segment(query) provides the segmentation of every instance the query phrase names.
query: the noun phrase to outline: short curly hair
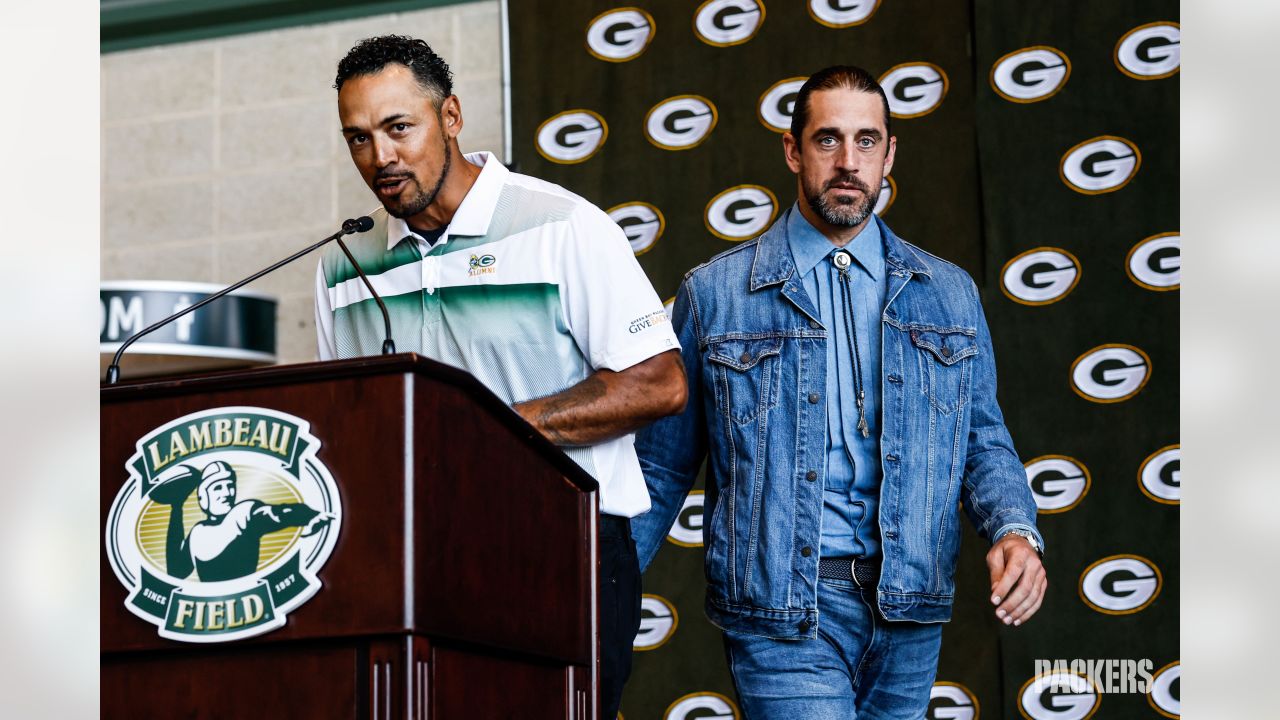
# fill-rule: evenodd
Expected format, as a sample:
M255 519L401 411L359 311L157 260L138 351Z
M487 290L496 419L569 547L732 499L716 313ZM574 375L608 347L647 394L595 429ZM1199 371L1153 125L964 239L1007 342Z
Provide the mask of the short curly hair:
M413 72L419 84L433 99L435 107L439 108L444 99L452 95L452 74L446 62L423 40L397 35L386 35L364 39L356 44L338 64L334 88L340 90L345 81L352 77L376 74L389 64L396 63L406 66Z

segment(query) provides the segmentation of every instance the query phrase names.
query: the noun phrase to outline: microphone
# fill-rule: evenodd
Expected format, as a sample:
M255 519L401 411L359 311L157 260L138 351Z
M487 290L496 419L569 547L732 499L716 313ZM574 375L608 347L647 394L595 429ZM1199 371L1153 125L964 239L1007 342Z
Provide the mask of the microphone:
M321 247L331 241L337 240L363 280L372 293L372 286L345 245L340 241L341 236L366 231L373 227L374 221L368 216L345 220L341 230L238 282L145 328L126 339L117 350L106 372L105 383L109 385L115 384L119 380L120 374L119 362L125 350L138 339L178 319L273 271ZM383 346L383 353L394 352L394 345L390 338L390 326L389 317L380 297L373 293L382 311L386 325L387 337Z

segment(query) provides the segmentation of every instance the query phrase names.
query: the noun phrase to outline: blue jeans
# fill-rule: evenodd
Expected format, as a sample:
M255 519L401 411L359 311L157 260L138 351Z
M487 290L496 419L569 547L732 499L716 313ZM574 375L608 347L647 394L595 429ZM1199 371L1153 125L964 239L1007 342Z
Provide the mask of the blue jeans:
M728 631L723 634L727 658L745 718L757 720L919 720L927 710L938 661L942 628L940 623L887 622L873 612L874 589L861 590L852 582L822 579L818 583L817 601L820 618L817 639L776 639Z

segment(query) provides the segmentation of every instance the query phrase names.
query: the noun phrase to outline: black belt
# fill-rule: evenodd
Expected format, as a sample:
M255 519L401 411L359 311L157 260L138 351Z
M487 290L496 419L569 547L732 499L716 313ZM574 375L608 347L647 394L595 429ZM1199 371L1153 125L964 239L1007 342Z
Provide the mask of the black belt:
M630 522L629 518L603 513L599 513L598 535L602 537L607 537L628 538L631 534Z
M873 588L877 585L880 572L880 561L853 557L837 557L835 558L819 558L819 577L825 579L841 580L854 582L860 587L866 587Z

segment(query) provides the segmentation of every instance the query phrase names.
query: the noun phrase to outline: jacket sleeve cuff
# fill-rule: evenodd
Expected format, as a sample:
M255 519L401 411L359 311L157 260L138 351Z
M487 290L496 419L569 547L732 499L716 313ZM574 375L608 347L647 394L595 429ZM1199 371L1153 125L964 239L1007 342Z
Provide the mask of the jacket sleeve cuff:
M1015 522L1010 522L999 527L992 535L992 543L999 541L1003 536L1014 530L1019 530L1031 533L1036 539L1039 544L1040 550L1040 555L1044 555L1046 548L1043 538L1035 526L1030 524Z

